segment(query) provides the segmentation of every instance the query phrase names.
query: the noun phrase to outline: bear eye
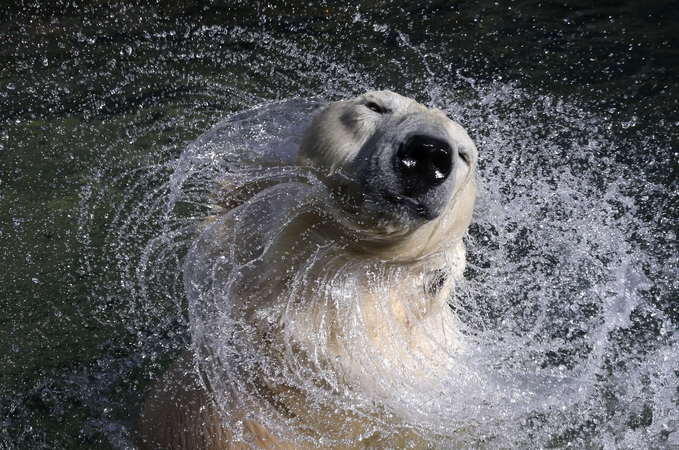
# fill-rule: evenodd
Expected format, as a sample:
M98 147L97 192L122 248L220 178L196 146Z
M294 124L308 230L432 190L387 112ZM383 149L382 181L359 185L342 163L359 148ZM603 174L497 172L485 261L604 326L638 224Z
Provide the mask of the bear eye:
M376 112L380 114L383 114L387 112L387 109L382 105L378 103L373 101L370 101L364 105L372 111Z
M471 160L471 157L469 153L463 152L458 152L458 153L460 157L466 164L470 164Z

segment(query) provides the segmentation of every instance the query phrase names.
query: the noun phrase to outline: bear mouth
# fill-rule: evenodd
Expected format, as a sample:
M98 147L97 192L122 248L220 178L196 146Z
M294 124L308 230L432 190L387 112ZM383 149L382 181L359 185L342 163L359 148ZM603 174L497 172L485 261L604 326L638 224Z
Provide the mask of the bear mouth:
M418 200L409 196L402 194L392 190L384 190L384 196L388 203L392 205L396 205L398 212L394 216L402 216L404 212L409 218L422 219L429 221L436 219L440 215L440 211L431 207L430 205L425 204ZM399 211L402 214L398 214Z

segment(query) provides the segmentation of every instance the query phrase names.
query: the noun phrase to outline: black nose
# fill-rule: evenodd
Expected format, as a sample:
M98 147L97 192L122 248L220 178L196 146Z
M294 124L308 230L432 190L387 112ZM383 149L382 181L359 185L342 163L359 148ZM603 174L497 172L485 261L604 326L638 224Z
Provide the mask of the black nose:
M405 194L409 196L420 194L443 183L451 173L453 162L453 152L451 146L444 141L425 135L416 135L411 137L399 147L396 157L396 166L403 179L405 188Z

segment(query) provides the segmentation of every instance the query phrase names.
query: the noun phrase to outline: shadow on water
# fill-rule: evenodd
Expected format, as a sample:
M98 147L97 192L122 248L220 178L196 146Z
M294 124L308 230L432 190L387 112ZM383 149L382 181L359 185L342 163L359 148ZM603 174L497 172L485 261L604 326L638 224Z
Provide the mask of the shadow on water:
M360 6L299 2L177 2L172 5L89 2L21 2L4 5L0 14L0 244L0 448L124 448L130 444L130 417L146 390L189 341L185 299L179 266L192 238L186 227L208 212L204 205L186 203L168 212L169 181L187 144L232 112L292 97L337 99L375 88L389 88L444 110L468 129L480 150L478 209L470 232L467 280L452 301L471 342L478 342L478 367L497 368L497 386L532 394L525 412L504 404L513 424L491 426L469 446L583 448L672 448L679 445L679 409L676 328L679 318L676 225L679 215L679 35L675 26L679 17L674 2L547 5L536 2L365 2ZM558 399L547 385L549 380L564 380Z

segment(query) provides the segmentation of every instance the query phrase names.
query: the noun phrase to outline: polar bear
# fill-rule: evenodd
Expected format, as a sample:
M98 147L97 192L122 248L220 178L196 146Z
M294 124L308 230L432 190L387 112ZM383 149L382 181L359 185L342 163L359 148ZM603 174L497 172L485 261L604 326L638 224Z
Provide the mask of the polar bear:
M430 400L445 388L445 379L456 366L456 320L447 300L465 265L464 237L474 208L477 149L465 130L439 110L430 109L413 100L388 91L377 91L328 105L315 115L301 141L295 164L265 165L234 172L221 182L217 196L223 213L213 219L187 254L184 273L193 337L192 348L181 356L148 395L137 423L140 447L170 449L292 448L417 448L427 446L427 422L434 422L438 403Z

